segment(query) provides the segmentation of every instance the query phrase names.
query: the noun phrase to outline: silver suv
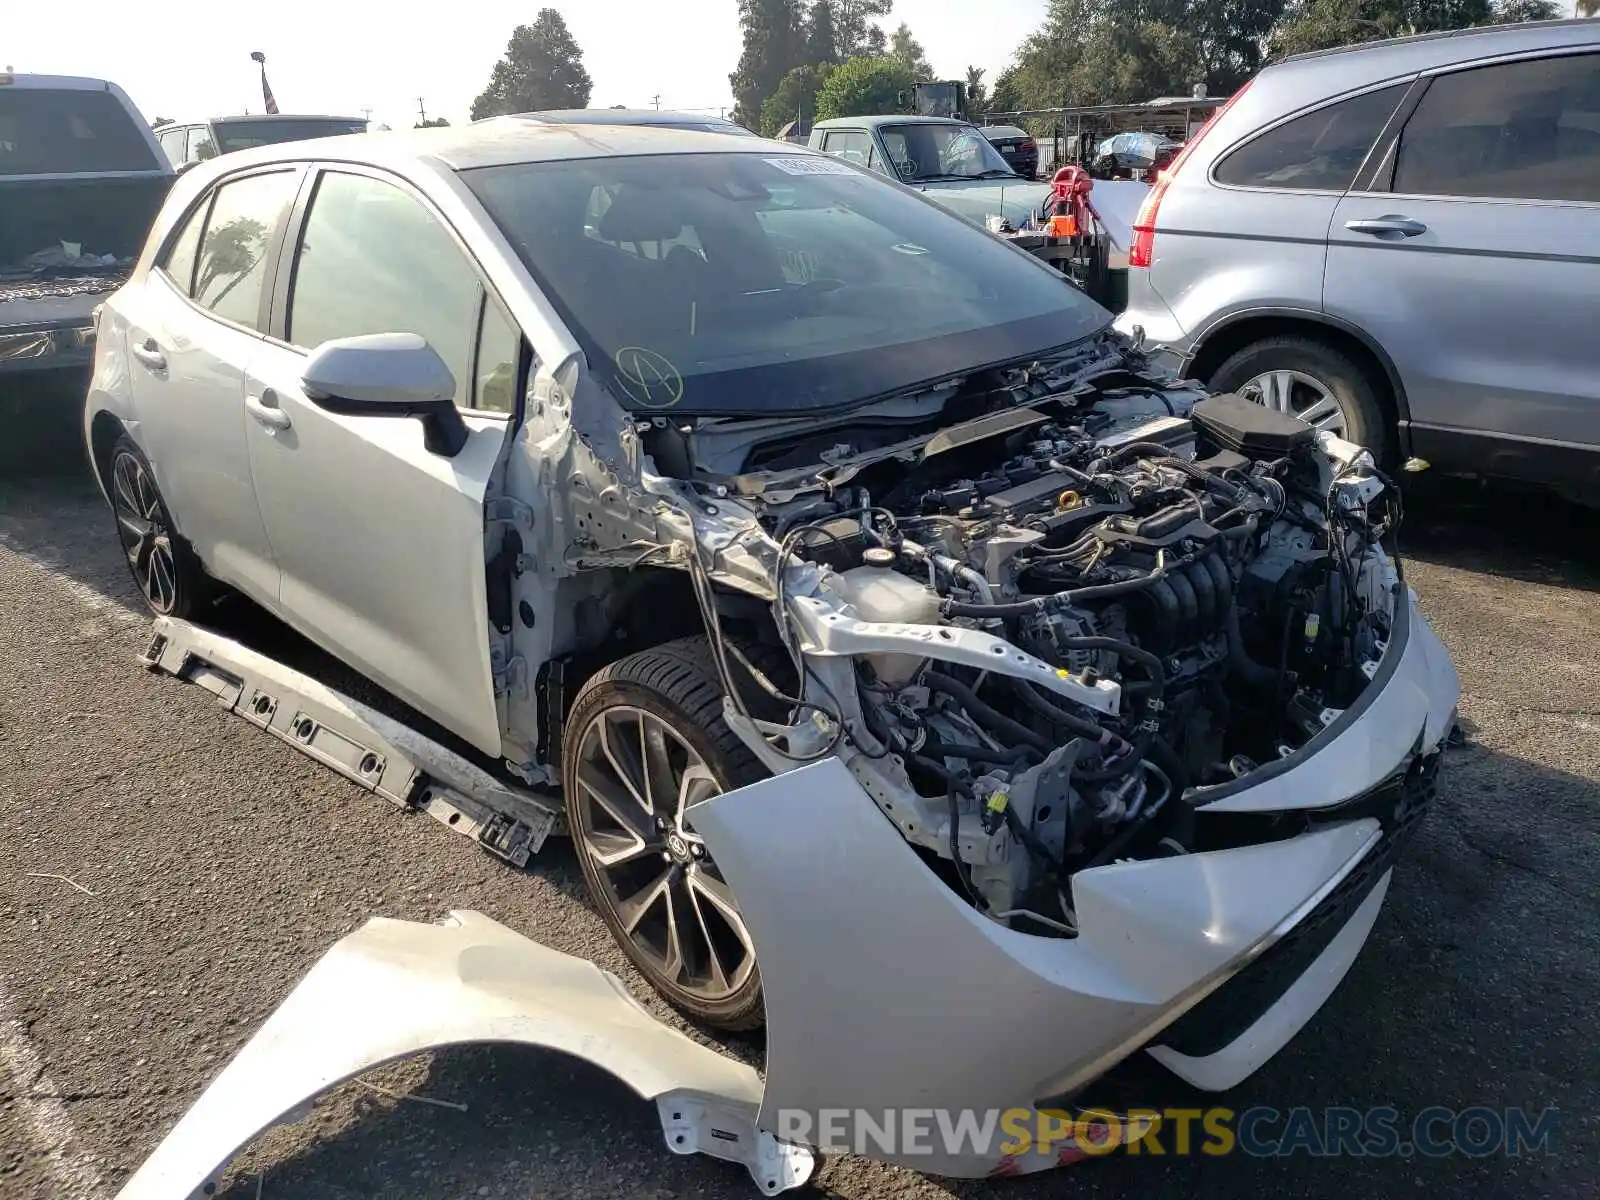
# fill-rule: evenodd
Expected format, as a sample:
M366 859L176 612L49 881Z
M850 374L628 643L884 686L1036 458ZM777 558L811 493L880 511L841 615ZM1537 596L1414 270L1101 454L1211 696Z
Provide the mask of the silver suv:
M1559 21L1415 37L1289 58L1262 71L1222 108L1151 191L1135 223L1125 332L1137 327L1184 373L1335 430L1389 458L1413 453L1441 468L1548 483L1581 498L1600 499L1600 341L1589 323L1600 276L1600 21Z

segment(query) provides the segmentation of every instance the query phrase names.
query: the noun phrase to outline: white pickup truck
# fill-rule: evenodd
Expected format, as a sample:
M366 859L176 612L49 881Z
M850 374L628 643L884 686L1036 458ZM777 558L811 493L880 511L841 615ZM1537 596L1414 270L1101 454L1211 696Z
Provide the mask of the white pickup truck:
M120 87L100 79L2 73L0 77L0 400L10 400L0 419L27 421L33 388L21 385L47 373L81 372L86 383L93 354L95 306L125 280L175 176L145 121Z

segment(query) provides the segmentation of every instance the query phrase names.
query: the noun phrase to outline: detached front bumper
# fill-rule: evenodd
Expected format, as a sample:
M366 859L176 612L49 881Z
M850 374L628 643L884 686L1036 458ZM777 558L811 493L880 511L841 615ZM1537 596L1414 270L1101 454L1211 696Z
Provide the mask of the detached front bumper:
M927 868L841 762L830 759L703 803L692 818L739 900L762 965L768 1020L768 1060L760 1123L773 1131L825 1128L828 1112L1013 1111L1071 1093L1144 1046L1161 1046L1155 1057L1200 1086L1230 1088L1262 1064L1298 1031L1339 983L1374 924L1395 856L1431 792L1432 772L1459 698L1456 674L1409 593L1400 592L1394 634L1362 706L1339 716L1309 748L1279 765L1270 782L1282 808L1301 811L1313 800L1307 831L1286 840L1086 870L1072 880L1080 936L1068 941L1013 932L979 915ZM992 1153L953 1153L936 1144L931 1152L871 1154L922 1171L961 1177L986 1176L1002 1165ZM1201 1004L1223 988L1250 1020L1243 1028L1204 1028ZM1248 787L1218 801L1219 810L1267 811Z

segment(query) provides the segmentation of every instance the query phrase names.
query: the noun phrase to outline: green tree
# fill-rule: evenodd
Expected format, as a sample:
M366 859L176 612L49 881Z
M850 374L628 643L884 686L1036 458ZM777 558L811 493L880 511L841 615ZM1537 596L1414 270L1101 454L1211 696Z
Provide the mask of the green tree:
M1495 22L1506 24L1559 19L1565 11L1551 0L1497 0L1493 8L1493 18Z
M1582 17L1593 18L1600 10L1600 0L1576 0L1576 13Z
M883 114L905 111L898 97L910 91L915 81L911 71L897 58L885 57L853 57L837 67L830 75L817 97L817 120L848 116Z
M813 0L805 21L805 58L812 63L837 63L839 59L837 37L833 17L833 0Z
M764 101L775 93L784 76L803 61L802 10L800 0L740 0L739 8L743 42L741 57L729 80L735 103L734 120L753 130L759 126Z
M987 98L983 78L985 74L985 69L968 65L965 74L965 82L969 117L976 119L986 111Z
M1006 68L996 79L993 88L988 97L987 112L1011 112L1021 110L1024 106L1022 98L1018 67L1014 64Z
M906 23L902 22L890 38L890 55L903 63L912 74L915 81L928 81L934 79L934 71L927 59L923 47L917 42Z
M888 15L892 8L892 0L827 0L832 10L832 22L835 32L835 57L840 61L853 57L881 57L886 51L886 36L881 28L872 22L874 18Z
M1285 15L1283 22L1271 33L1270 51L1274 57L1388 38L1491 24L1496 19L1492 0L1300 0Z
M796 67L784 76L775 93L763 103L758 131L762 136L774 137L788 121L814 119L817 109L817 97L835 68L833 64L824 62Z
M414 128L436 128L449 126L448 120L442 117L424 119L417 124Z
M488 86L474 101L469 114L473 120L503 114L551 109L584 108L589 104L593 83L582 62L582 52L568 30L561 15L553 8L541 9L532 25L520 25L512 33L505 56L494 66Z

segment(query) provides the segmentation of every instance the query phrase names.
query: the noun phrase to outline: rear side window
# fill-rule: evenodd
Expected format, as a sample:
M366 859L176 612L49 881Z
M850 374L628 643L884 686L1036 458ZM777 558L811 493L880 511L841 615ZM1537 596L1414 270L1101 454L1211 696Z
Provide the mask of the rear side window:
M196 263L201 235L210 205L206 202L196 207L177 236L172 242L158 265L185 295L192 295Z
M0 176L36 174L157 170L161 165L138 122L114 95L103 90L0 87Z
M1418 195L1600 202L1600 55L1590 54L1483 67L1435 78L1405 128L1398 151L1393 191Z
M217 192L202 238L193 294L194 300L220 317L251 328L259 328L259 313L273 235L294 196L298 175L295 171L281 171L245 177L223 185Z
M1214 171L1216 182L1235 186L1299 190L1344 191L1350 187L1360 166L1410 85L1400 84L1359 95L1313 111L1268 131L1225 157Z

